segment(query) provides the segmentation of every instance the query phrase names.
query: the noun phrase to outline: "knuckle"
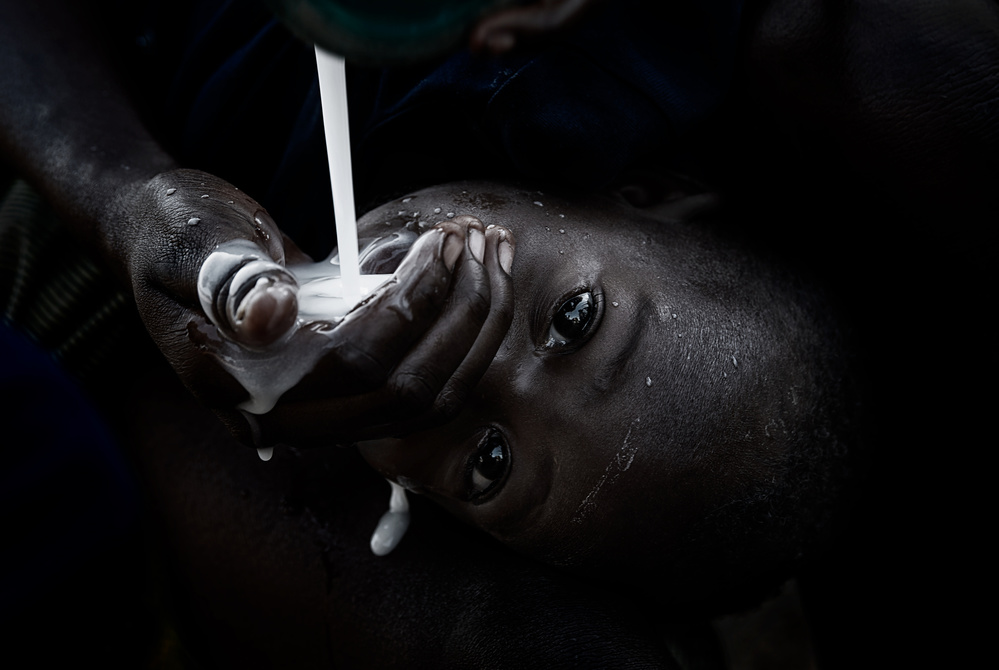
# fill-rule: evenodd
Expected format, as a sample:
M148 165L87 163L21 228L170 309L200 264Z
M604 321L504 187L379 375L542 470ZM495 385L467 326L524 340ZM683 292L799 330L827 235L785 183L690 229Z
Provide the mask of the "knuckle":
M390 384L393 395L402 406L402 409L413 413L421 411L433 405L437 394L435 387L426 376L415 372L400 372L393 377Z
M452 385L449 385L435 398L432 407L432 413L437 420L442 421L448 420L456 415L458 411L464 403L464 395Z

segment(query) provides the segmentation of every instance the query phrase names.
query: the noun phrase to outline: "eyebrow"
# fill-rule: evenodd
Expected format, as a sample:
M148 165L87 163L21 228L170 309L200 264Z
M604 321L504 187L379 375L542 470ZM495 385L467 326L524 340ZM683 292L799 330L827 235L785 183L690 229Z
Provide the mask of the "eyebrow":
M649 296L643 295L640 299L637 307L629 325L627 337L617 338L619 343L612 353L600 367L594 375L591 386L596 391L603 394L627 371L628 364L648 333L648 323L656 311Z

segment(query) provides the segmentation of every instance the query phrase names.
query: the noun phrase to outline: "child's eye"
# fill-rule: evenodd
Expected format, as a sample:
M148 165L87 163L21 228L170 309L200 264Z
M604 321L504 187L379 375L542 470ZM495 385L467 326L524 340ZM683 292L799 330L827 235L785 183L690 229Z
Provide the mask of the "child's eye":
M474 502L484 502L483 498L490 493L495 493L510 469L511 459L509 448L503 435L497 429L490 429L479 444L469 463L469 499Z
M586 291L576 295L562 303L554 312L549 329L548 338L545 344L546 348L561 347L572 344L578 344L588 333L596 320L597 306L592 292Z

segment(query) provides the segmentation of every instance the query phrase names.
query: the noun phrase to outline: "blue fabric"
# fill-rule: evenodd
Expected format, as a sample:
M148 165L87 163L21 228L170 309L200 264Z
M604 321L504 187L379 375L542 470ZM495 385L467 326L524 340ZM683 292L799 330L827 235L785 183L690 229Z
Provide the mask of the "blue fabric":
M355 187L359 203L393 189L393 181L412 180L404 188L460 176L520 176L588 188L604 185L630 165L653 156L668 163L720 106L731 85L743 0L683 0L667 3L620 0L602 5L600 11L538 50L519 51L502 59L477 58L465 52L418 67L382 71L350 69L348 77ZM157 109L164 112L163 127L172 130L174 146L186 164L223 175L264 203L285 230L313 255L324 255L332 245L332 215L313 51L281 27L262 3L250 1L204 0L194 3L186 29L160 35L158 45L171 55L160 60L172 85ZM176 3L156 14L176 16Z

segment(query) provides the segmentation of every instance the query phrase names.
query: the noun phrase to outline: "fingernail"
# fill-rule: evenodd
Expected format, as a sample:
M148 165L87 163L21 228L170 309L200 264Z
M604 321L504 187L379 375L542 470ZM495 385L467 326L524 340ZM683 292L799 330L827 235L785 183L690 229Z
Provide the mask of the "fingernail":
M469 234L469 246L474 258L481 263L483 262L484 256L485 238L483 233L477 229L471 228Z
M498 249L498 254L500 265L506 274L512 275L512 267L514 255L514 249L509 241L504 239L500 243Z
M278 281L270 277L261 277L256 284L243 298L230 317L231 322L239 340L243 343L252 346L266 346L276 341L289 332L296 323L298 310L297 287Z
M463 249L464 241L458 234L449 233L444 243L443 256L445 265L449 271L453 270L455 264Z

